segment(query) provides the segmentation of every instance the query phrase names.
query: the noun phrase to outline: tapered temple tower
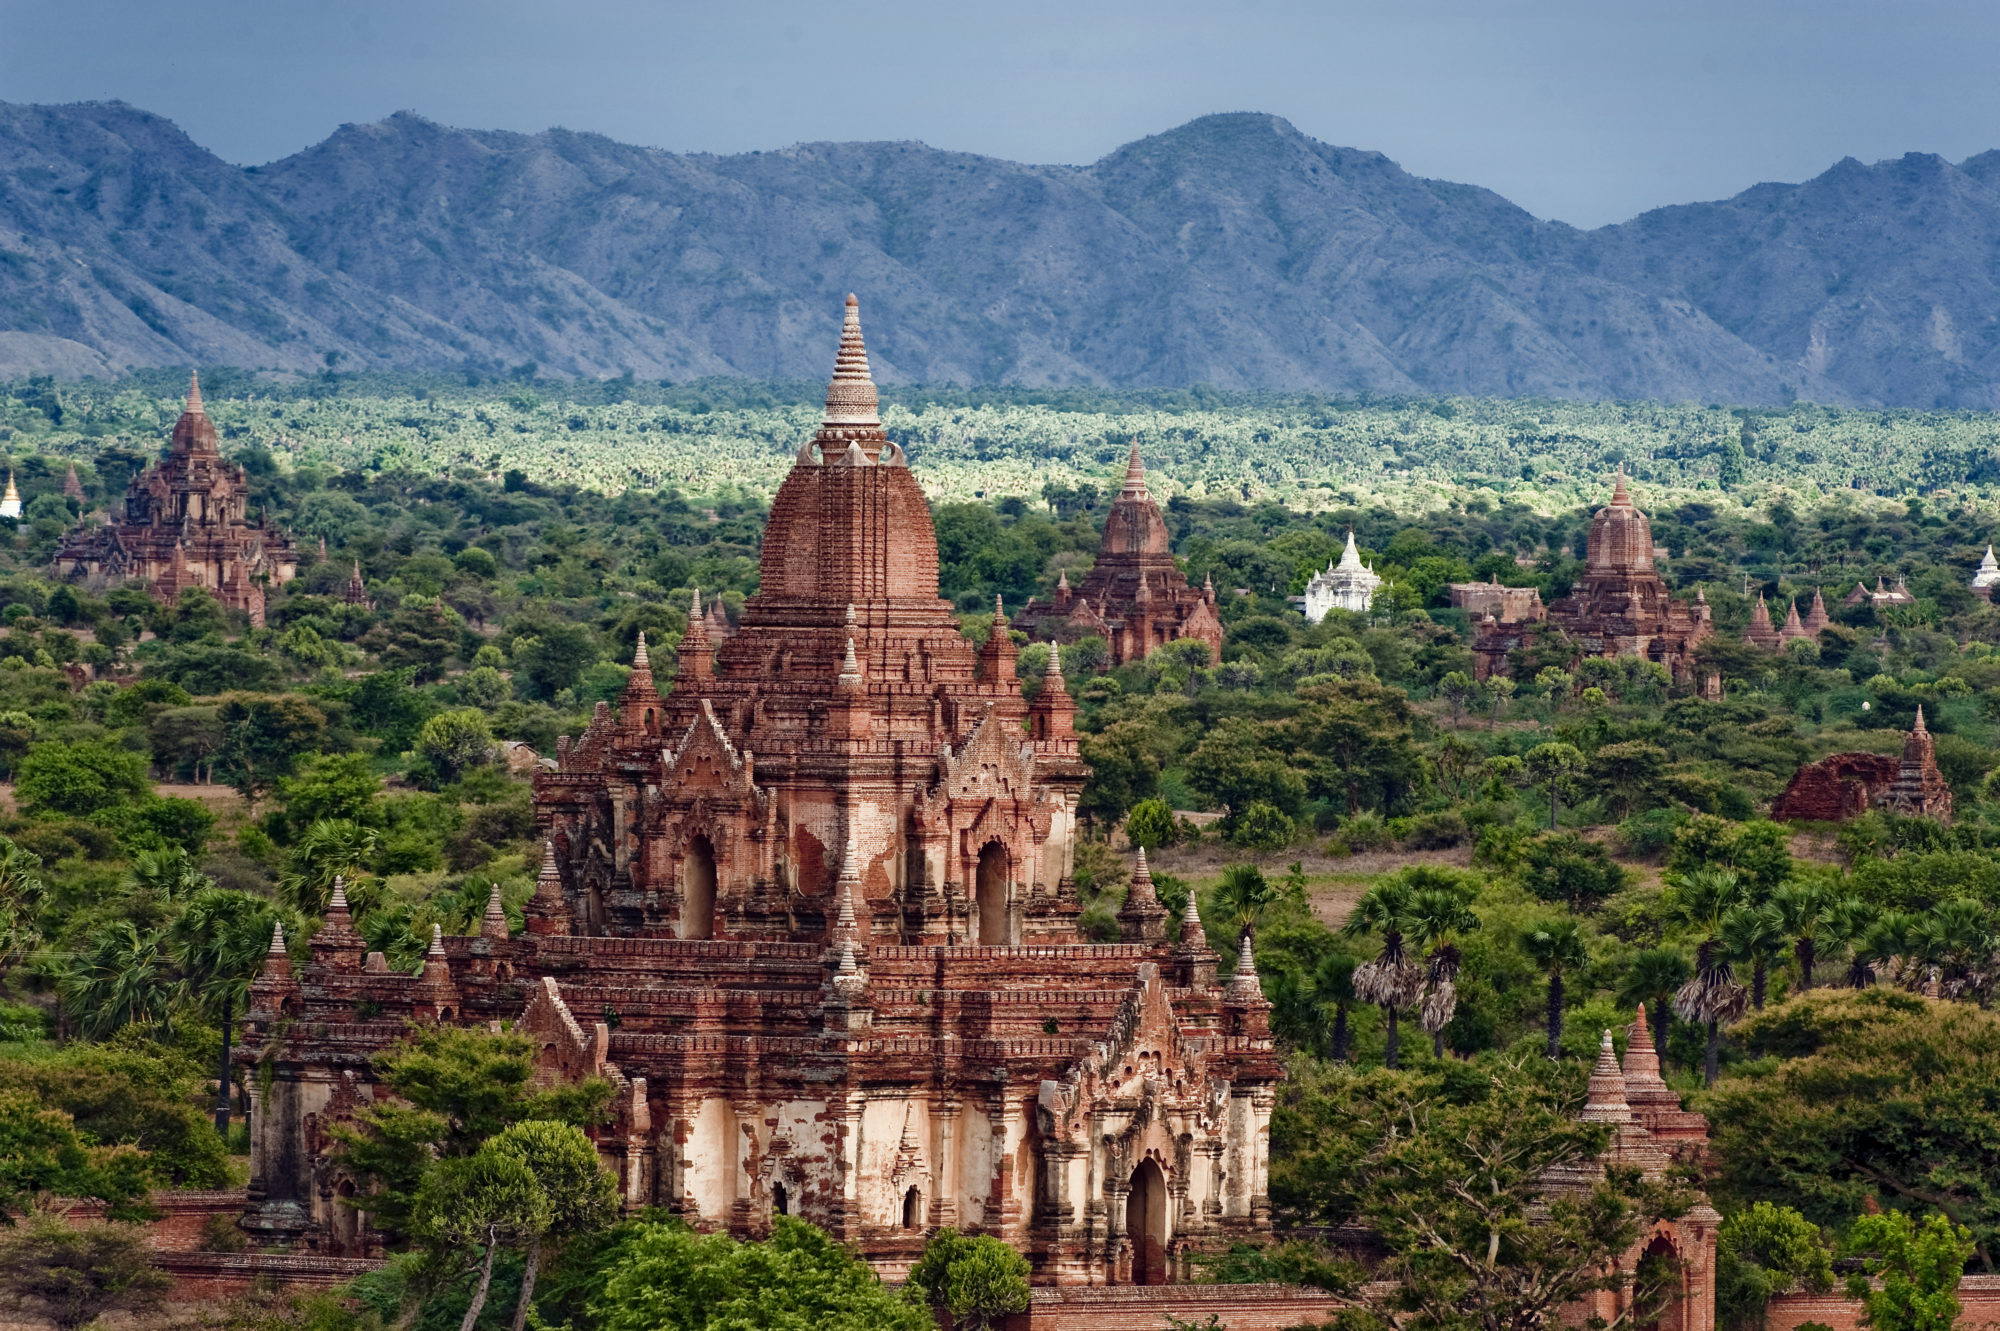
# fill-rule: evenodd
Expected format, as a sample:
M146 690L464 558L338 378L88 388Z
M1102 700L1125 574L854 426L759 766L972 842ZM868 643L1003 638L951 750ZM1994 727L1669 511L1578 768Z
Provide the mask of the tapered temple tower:
M855 301L850 296L824 418L775 498L763 548L761 585L720 647L695 596L670 687L662 688L641 638L625 692L535 782L545 859L519 934L490 912L476 936L439 938L420 976L393 973L362 949L341 901L313 941L313 961L298 978L277 954L253 993L243 1059L269 1058L253 1117L252 1232L326 1252L366 1252L372 1236L337 1199L352 1188L330 1151L327 1130L378 1095L369 1060L413 1023L510 1023L532 1036L544 1078L602 1077L614 1087L615 1120L595 1134L628 1207L661 1206L705 1227L754 1237L782 1213L806 1217L899 1275L937 1225L1001 1237L1028 1254L1041 1284L1161 1283L1184 1274L1190 1250L1268 1232L1267 1129L1279 1070L1254 969L1223 982L1197 923L1173 938L1143 870L1115 945L1084 941L1072 871L1081 763L1058 661L1031 705L1022 699L1004 614L983 648L967 642L937 590L937 547L922 490L880 423Z
M1143 659L1156 648L1178 639L1192 639L1208 644L1211 660L1219 659L1223 635L1213 585L1193 589L1173 557L1166 521L1147 488L1137 442L1132 443L1125 480L1108 513L1098 556L1080 588L1072 589L1063 575L1052 601L1031 600L1022 611L1018 625L1034 637L1071 641L1094 635L1106 640L1114 664Z
M247 472L222 458L216 429L206 414L197 377L191 381L184 411L176 422L168 455L129 483L122 520L105 527L82 525L72 531L55 558L55 575L99 587L129 579L143 580L156 600L172 605L186 588L203 588L229 607L247 614L253 626L263 626L267 586L282 584L296 576L299 556L288 537L249 519Z

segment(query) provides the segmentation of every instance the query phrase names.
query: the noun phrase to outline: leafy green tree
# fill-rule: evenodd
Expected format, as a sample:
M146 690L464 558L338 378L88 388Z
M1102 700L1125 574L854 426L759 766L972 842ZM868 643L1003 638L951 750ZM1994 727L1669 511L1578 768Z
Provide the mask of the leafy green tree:
M343 1165L370 1190L358 1201L381 1229L404 1232L432 1161L467 1157L514 1123L538 1118L584 1126L601 1119L611 1088L599 1079L539 1091L534 1084L533 1046L525 1037L473 1028L437 1027L417 1031L375 1059L375 1071L397 1099L377 1102L360 1112L355 1127L336 1129Z
M305 756L321 747L326 737L326 717L322 711L303 698L292 695L229 694L217 709L225 740L216 760L227 782L253 806L283 778L291 774Z
M160 709L148 725L147 738L154 762L168 772L187 774L197 783L212 780L215 756L223 747L225 736L216 705L184 705Z
M38 1200L54 1197L103 1200L114 1219L137 1219L149 1216L148 1199L150 1187L145 1156L131 1146L98 1147L77 1129L71 1115L20 1090L0 1091L0 1218L31 1212Z
M1874 1331L1951 1331L1963 1309L1958 1297L1958 1285L1975 1245L1969 1230L1934 1212L1919 1226L1907 1212L1892 1211L1862 1216L1849 1233L1846 1250L1862 1259L1864 1271L1848 1276L1845 1292L1865 1305L1864 1324Z
M561 1244L602 1227L616 1216L618 1199L613 1181L602 1167L593 1143L573 1124L540 1120L528 1120L510 1125L481 1149L514 1157L528 1170L544 1201L536 1216L543 1224L527 1229L525 1261L512 1331L524 1331L546 1245Z
M2000 1015L1968 1004L1936 1003L1891 988L1817 989L1757 1015L1739 1027L1737 1037L1750 1057L1775 1058L1761 1074L1723 1079L1704 1105L1713 1125L1714 1187L1725 1210L1764 1200L1798 1207L1813 1223L1838 1232L1874 1208L1934 1208L1970 1231L1981 1261L1990 1271L2000 1238Z
M1297 828L1294 820L1279 808L1265 801L1253 801L1244 809L1232 835L1235 843L1249 849L1271 851L1280 849L1290 842Z
M1679 830L1667 863L1668 872L1682 875L1702 868L1735 872L1749 902L1762 905L1791 875L1793 866L1786 829L1768 822L1736 823L1703 813L1688 820Z
M1402 692L1361 678L1303 684L1298 689L1299 707L1289 722L1278 728L1278 739L1286 746L1293 766L1305 774L1307 794L1333 802L1350 817L1366 809L1389 812L1424 784L1423 758L1414 736L1415 712Z
M0 1284L16 1307L40 1310L61 1331L74 1331L115 1310L144 1311L156 1306L173 1281L153 1264L144 1229L126 1224L72 1226L59 1216L39 1215L0 1238Z
M86 817L141 798L150 791L144 756L97 741L85 740L69 743L46 741L31 748L18 766L15 793L24 810L33 813Z
M360 646L375 653L390 669L410 669L419 683L437 679L458 642L462 621L450 607L431 597L411 597L361 639Z
M1547 1055L1552 1060L1560 1057L1565 1005L1565 981L1569 975L1582 971L1589 963L1588 938L1579 922L1571 916L1536 923L1524 930L1521 941L1523 949L1548 978L1546 1011Z
M414 752L427 768L433 780L439 785L450 784L468 771L491 761L494 749L494 739L485 715L475 707L440 712L427 720L419 731Z
M1558 740L1534 746L1524 757L1526 769L1535 782L1549 788L1550 830L1556 829L1560 793L1573 785L1583 766L1583 754L1573 745Z
M0 1095L17 1094L69 1116L85 1142L117 1143L143 1153L143 1167L151 1180L169 1187L204 1189L226 1187L231 1172L223 1139L210 1129L197 1105L205 1083L202 1067L181 1050L123 1033L105 1044L79 1042L42 1048L16 1046L0 1059Z
M1098 734L1079 737L1079 750L1092 769L1080 803L1083 811L1089 816L1112 825L1139 803L1154 797L1161 769L1154 726L1138 720L1123 720L1105 726Z
M598 1331L703 1331L763 1327L793 1331L934 1331L936 1324L929 1309L885 1288L869 1266L809 1223L779 1215L768 1240L743 1243L724 1234L698 1235L680 1223L646 1223L630 1226L630 1236L608 1255L610 1276L588 1307Z
M1583 1189L1551 1186L1551 1178L1596 1162L1609 1136L1605 1126L1578 1122L1562 1064L1489 1055L1446 1085L1444 1074L1349 1073L1305 1065L1285 1086L1273 1123L1273 1197L1316 1223L1360 1223L1380 1235L1389 1255L1366 1278L1393 1283L1387 1299L1365 1293L1359 1273L1322 1262L1286 1261L1282 1249L1242 1272L1250 1276L1307 1275L1362 1317L1397 1328L1505 1328L1537 1325L1598 1291L1621 1290L1629 1299L1631 1322L1641 1325L1665 1306L1680 1286L1679 1273L1642 1263L1637 1278L1620 1268L1620 1258L1659 1220L1681 1214L1693 1199L1677 1177L1650 1183L1636 1172L1612 1167Z
M1178 837L1178 826L1172 809L1164 799L1150 798L1134 804L1126 820L1126 835L1133 845L1151 851L1173 844Z
M547 620L535 625L530 634L511 638L516 689L531 701L553 701L558 693L576 688L585 669L599 658L594 637L587 628Z
M1760 1201L1724 1219L1717 1232L1717 1290L1718 1320L1733 1331L1755 1331L1763 1326L1766 1306L1773 1296L1796 1291L1823 1293L1833 1289L1831 1256L1818 1227L1793 1208Z
M931 1236L908 1278L908 1289L928 1307L950 1318L952 1326L982 1331L999 1326L1007 1316L1026 1311L1029 1303L1029 1263L1010 1245L994 1238L960 1235L954 1228L944 1227Z
M1544 901L1560 903L1573 912L1586 912L1625 888L1625 871L1612 861L1606 848L1573 832L1539 836L1527 845L1522 873L1523 883L1533 895Z
M1762 1010L1766 993L1769 965L1783 956L1787 943L1781 915L1769 906L1757 907L1739 904L1725 914L1721 923L1721 941L1732 962L1750 965L1752 973L1751 1005L1754 1010Z
M470 1156L441 1159L424 1174L411 1213L411 1231L434 1251L450 1260L469 1250L477 1255L478 1280L459 1331L473 1331L490 1291L495 1261L502 1248L546 1232L551 1222L549 1202L532 1171L519 1156L487 1146Z
M360 753L314 754L303 759L294 773L278 781L277 796L283 810L285 832L274 831L273 836L293 835L321 820L341 820L367 827L381 826L382 779L367 754Z
M1667 750L1641 740L1602 745L1588 759L1586 782L1604 796L1606 809L1614 818L1622 819L1655 803L1669 764Z
M1188 782L1193 788L1225 808L1232 826L1253 803L1266 803L1292 817L1302 810L1307 790L1303 778L1274 752L1262 727L1241 718L1228 718L1211 730L1189 754L1185 766Z
M1439 682L1438 692L1450 708L1454 730L1458 727L1463 711L1479 697L1479 685L1467 672L1454 670L1446 673Z

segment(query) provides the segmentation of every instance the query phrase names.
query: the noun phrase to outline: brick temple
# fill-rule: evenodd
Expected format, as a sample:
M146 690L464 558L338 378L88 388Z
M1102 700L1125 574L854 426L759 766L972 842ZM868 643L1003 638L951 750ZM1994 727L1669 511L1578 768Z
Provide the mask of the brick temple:
M1935 741L1918 706L1912 731L1906 734L1900 755L1865 753L1837 753L1799 768L1783 793L1773 803L1769 816L1775 821L1847 821L1874 809L1950 823L1953 812L1953 795L1936 762Z
M1664 666L1677 686L1698 690L1703 696L1720 696L1720 678L1697 668L1695 648L1714 633L1711 609L1699 590L1692 604L1673 597L1655 565L1655 548L1647 516L1634 505L1621 471L1609 503L1595 514L1588 530L1585 568L1575 591L1547 606L1545 620L1507 620L1489 612L1477 624L1473 648L1477 678L1507 673L1509 653L1522 647L1532 633L1561 633L1577 658L1637 656Z
M246 613L253 627L263 627L267 586L286 583L296 576L299 556L288 537L248 517L248 473L221 457L216 429L206 414L197 377L191 380L185 408L174 426L168 455L130 482L120 520L106 526L83 525L72 531L55 557L54 575L98 588L128 580L144 581L155 600L171 605L189 588L203 588L231 609Z
M362 943L339 893L299 972L276 946L253 990L240 1058L256 1067L248 1232L333 1257L378 1250L328 1133L380 1094L370 1060L414 1023L510 1023L533 1038L545 1080L603 1077L615 1088L614 1120L595 1135L627 1207L660 1206L703 1228L757 1237L782 1213L805 1217L899 1276L939 1225L1002 1238L1030 1256L1037 1285L1159 1284L1186 1276L1191 1251L1269 1234L1268 1127L1280 1070L1247 941L1236 973L1222 977L1192 906L1175 937L1141 860L1113 944L1085 941L1072 871L1077 798L1085 778L1058 661L1032 703L1022 700L1006 625L975 649L938 593L938 555L927 504L902 450L882 430L855 300L850 296L823 420L775 497L762 550L761 585L719 647L695 603L670 688L659 690L642 642L627 688L534 784L545 857L522 931L511 931L496 894L477 934L435 938L420 975L394 972Z
M1207 643L1212 661L1219 659L1223 635L1212 582L1195 590L1175 560L1165 519L1147 489L1137 442L1131 445L1125 481L1107 516L1098 556L1080 588L1072 589L1063 573L1051 601L1031 600L1020 613L1018 625L1032 636L1067 642L1094 635L1106 640L1113 664L1142 660L1154 649L1181 638Z

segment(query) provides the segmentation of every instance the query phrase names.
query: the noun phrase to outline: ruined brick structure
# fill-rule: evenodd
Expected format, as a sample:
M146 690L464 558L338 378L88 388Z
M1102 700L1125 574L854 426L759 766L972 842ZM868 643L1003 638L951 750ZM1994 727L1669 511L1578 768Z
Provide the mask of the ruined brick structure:
M1658 1179L1677 1163L1699 1161L1709 1141L1705 1117L1683 1109L1678 1096L1661 1078L1657 1051L1642 1004L1629 1033L1622 1068L1615 1055L1611 1031L1606 1031L1590 1080L1583 1120L1607 1124L1614 1135L1607 1151L1596 1164L1550 1180L1559 1187L1586 1188L1597 1180L1605 1164L1639 1169L1647 1178ZM1659 1222L1633 1245L1619 1264L1629 1273L1651 1254L1670 1258L1679 1271L1679 1287L1673 1302L1650 1323L1654 1331L1712 1331L1715 1326L1716 1235L1721 1216L1703 1199L1677 1219ZM1614 1322L1630 1305L1626 1291L1600 1291L1585 1309L1566 1309L1562 1321L1567 1325L1580 1324L1588 1315Z
M1051 601L1031 600L1019 615L1018 626L1034 637L1070 642L1093 634L1107 641L1114 664L1141 660L1157 647L1182 638L1207 643L1212 661L1220 658L1222 631L1212 582L1196 591L1173 558L1165 519L1146 488L1137 442L1131 446L1125 481L1106 518L1099 554L1080 589L1071 589L1064 573Z
M1547 613L1538 588L1501 585L1496 576L1491 582L1449 584L1450 605L1465 611L1470 619L1476 622L1490 615L1499 623L1528 623L1544 621Z
M1585 570L1575 591L1547 607L1546 628L1561 634L1579 659L1586 656L1638 656L1665 666L1677 686L1695 689L1705 696L1719 696L1720 678L1697 670L1694 648L1713 633L1712 613L1700 591L1692 604L1674 599L1655 567L1655 549L1647 516L1633 505L1621 472L1609 503L1594 516L1588 532ZM1479 621L1473 642L1477 678L1506 673L1509 653L1522 647L1529 634L1537 631L1532 621L1509 622L1490 615Z
M1912 731L1907 733L1900 756L1865 753L1838 753L1801 767L1772 806L1770 816L1775 821L1846 821L1875 808L1950 823L1953 811L1953 794L1937 766L1934 740L1918 707Z
M129 483L122 519L107 526L79 525L55 556L54 574L98 588L126 580L143 580L156 600L170 605L188 588L203 588L228 607L248 614L252 626L263 626L267 585L282 584L296 576L299 557L288 537L249 519L247 472L221 457L216 430L206 414L197 378L191 382L184 412L175 423L168 455Z
M329 1128L378 1095L369 1060L413 1023L512 1023L535 1041L544 1078L604 1077L615 1089L615 1120L596 1136L628 1207L659 1205L701 1226L755 1237L781 1212L807 1217L898 1275L937 1225L1005 1238L1030 1256L1037 1284L1161 1283L1183 1273L1190 1249L1268 1233L1267 1132L1279 1070L1251 957L1224 979L1191 906L1176 940L1142 861L1114 944L1084 941L1072 871L1076 799L1085 778L1058 661L1032 703L1022 701L1005 621L980 650L964 640L937 589L937 550L925 501L899 447L884 435L851 296L823 424L778 492L763 545L761 582L727 643L714 649L697 599L669 692L658 692L642 641L626 691L534 784L546 855L521 933L511 932L496 895L477 935L435 939L421 974L393 973L363 946L338 895L302 975L275 949L254 989L241 1056L258 1063L248 1231L329 1254L367 1251L371 1236L339 1196L353 1190L329 1152Z

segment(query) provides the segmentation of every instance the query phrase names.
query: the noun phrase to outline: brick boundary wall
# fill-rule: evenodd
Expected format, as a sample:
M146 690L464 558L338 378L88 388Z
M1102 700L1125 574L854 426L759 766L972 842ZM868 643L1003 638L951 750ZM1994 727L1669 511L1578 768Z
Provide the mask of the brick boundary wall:
M1167 1315L1203 1324L1214 1313L1230 1331L1285 1331L1289 1328L1324 1322L1338 1309L1335 1300L1322 1292L1283 1284L1064 1287L1035 1287L1028 1312L1007 1318L1003 1331L1161 1331Z
M1804 1322L1816 1322L1832 1327L1834 1331L1861 1331L1862 1304L1847 1298L1837 1290L1826 1294L1795 1293L1776 1296L1767 1305L1763 1331L1793 1331ZM2000 1328L2000 1276L1973 1275L1962 1278L1958 1292L1963 1311L1957 1323L1957 1331L1993 1331Z

